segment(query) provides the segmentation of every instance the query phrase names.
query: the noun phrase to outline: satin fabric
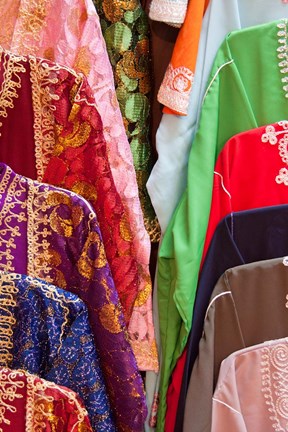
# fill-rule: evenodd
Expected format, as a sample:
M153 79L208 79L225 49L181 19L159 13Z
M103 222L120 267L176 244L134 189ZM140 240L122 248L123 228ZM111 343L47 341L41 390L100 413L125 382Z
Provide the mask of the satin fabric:
M9 432L12 430L19 432L49 431L58 432L93 432L88 416L87 412L77 394L67 388L55 384L40 378L23 370L16 370L0 367L1 391L1 415L0 424L2 432Z
M188 116L180 116L163 114L156 138L156 146L158 154L158 159L152 170L147 184L147 188L158 218L163 233L164 233L175 209L187 184L188 162L191 147L199 121L204 96L209 80L209 76L217 51L228 33L235 30L281 18L287 16L287 5L280 0L256 0L251 4L251 0L211 0L203 18L195 68L191 93L189 97ZM189 34L183 41L184 44L182 48L185 58L191 51L187 48L188 42L192 43L194 25L188 30ZM273 120L277 121L286 116L282 116Z
M40 377L66 387L76 392L82 399L88 412L93 430L105 432L110 431L116 431L97 352L88 319L87 309L83 302L76 296L53 285L28 276L11 273L0 273L0 297L1 313L0 336L0 366L15 369L23 369Z
M285 385L287 377L287 369L288 339L285 338L266 342L233 353L222 362L216 389L213 396L211 432L260 432L266 430L285 430L287 422L285 404L287 400L287 391Z
M281 36L285 32L286 22L282 20L231 33L227 36L216 58L202 109L202 113L198 131L191 148L187 188L164 236L158 259L158 296L161 342L163 351L162 383L160 391L160 417L159 425L163 424L166 407L165 397L170 376L173 369L186 344L192 321L192 313L199 270L208 221L213 182L213 171L217 156L229 138L237 133L269 123L279 121L286 113L287 101L283 87L279 49L285 49L286 39ZM274 91L266 91L271 87ZM228 117L234 120L228 122ZM248 47L243 51L242 46ZM253 56L254 62L249 61Z
M147 412L142 380L129 342L122 310L106 257L101 234L96 216L88 202L74 193L23 177L15 173L1 162L0 167L0 237L2 246L0 256L0 269L25 274L45 280L78 295L88 305L89 319L97 348L116 424L118 430L142 431Z
M223 217L230 213L253 208L288 203L288 192L286 182L279 175L287 164L283 160L283 156L279 147L285 140L288 124L285 120L276 124L265 126L236 135L227 142L218 157L214 170L214 179L211 206L208 225L202 259L203 263L217 225ZM181 361L174 370L175 382L179 384L182 380L183 369L185 362ZM173 399L173 406L178 405L178 400L171 395ZM173 392L177 391L174 385ZM197 302L198 288L196 298Z
M179 432L183 430L183 426L185 402L191 373L195 360L198 354L199 342L202 335L206 309L209 304L209 300L218 279L225 271L234 266L247 264L256 261L276 258L287 253L287 227L288 205L267 207L234 213L227 216L218 224L205 259L199 280L193 313L193 322L186 349L180 358L173 373L173 380L169 388L171 392L179 392L181 387L179 402L177 406L177 416L175 430ZM171 403L176 401L174 397ZM172 393L171 397L176 395Z
M199 355L193 369L188 390L185 409L184 425L183 432L189 432L199 431L204 432L211 431L212 398L216 385L222 360L237 350L251 346L266 340L282 338L287 336L288 317L287 312L287 292L288 272L287 266L283 262L283 257L274 260L262 261L240 266L227 270L217 283L213 292L206 314L203 334L199 348Z

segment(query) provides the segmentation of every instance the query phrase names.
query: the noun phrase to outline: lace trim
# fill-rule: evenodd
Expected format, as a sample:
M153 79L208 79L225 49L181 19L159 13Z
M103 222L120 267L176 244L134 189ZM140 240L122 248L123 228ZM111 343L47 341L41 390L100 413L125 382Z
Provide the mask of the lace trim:
M52 104L52 100L60 100L57 95L52 93L52 84L58 84L58 79L57 74L51 74L52 71L56 71L60 69L60 66L51 67L46 63L33 57L29 57L29 61L31 70L30 74L30 78L32 89L32 98L34 117L34 122L33 126L34 130L35 150L37 177L38 182L42 180L47 166L52 154L55 143L55 130L54 132L55 119L53 113L56 108Z
M0 118L8 118L7 108L14 109L13 99L18 98L18 89L21 88L21 79L19 75L21 73L25 73L26 69L22 63L27 60L24 58L11 53L4 53L3 49L0 48L1 56L4 56L3 65L3 81L1 86L0 95ZM4 123L1 122L0 121L0 129Z
M4 202L0 214L0 224L3 228L0 231L0 244L1 248L0 253L0 270L11 271L15 271L13 263L15 254L12 253L12 249L16 249L15 238L21 236L20 227L22 222L27 222L26 213L26 203L23 199L22 194L26 192L26 190L19 175L15 175L10 185L9 183L12 172L10 168L6 167L5 170L6 170L0 183L0 202L3 198L4 193Z
M261 372L262 378L262 390L269 413L269 419L271 420L273 429L278 432L284 432L288 430L288 390L287 386L288 374L288 348L287 344L278 344L272 347L267 347L262 350Z
M169 0L155 0L151 2L149 13L149 17L153 20L167 23L167 24L179 27L183 24L186 15L188 0Z
M12 414L16 414L17 410L12 403L17 399L23 398L23 395L20 394L19 390L24 388L24 382L20 380L16 380L17 377L19 377L19 373L4 369L0 369L0 407L1 405L0 412L0 432L3 432L3 429L1 428L1 424L10 425L12 422L5 417L6 412L8 411Z
M283 84L283 89L285 93L285 97L288 98L288 52L287 39L288 35L287 30L287 21L285 18L282 22L276 25L280 29L277 33L279 46L277 49L278 54L278 58L281 60L278 64L281 74L285 75L281 80L284 85Z
M272 145L280 144L278 145L279 155L284 163L288 166L288 121L281 121L278 123L284 130L276 131L274 126L270 125L265 128L265 132L262 136L261 139L263 143L269 143ZM276 183L281 184L283 183L286 186L288 186L288 168L281 168L278 175L275 178ZM284 136L279 139L282 134Z
M49 254L50 243L48 240L51 233L49 221L49 217L47 211L49 207L47 200L49 192L49 187L48 185L44 187L42 192L40 192L40 184L29 179L25 179L28 183L28 195L27 204L28 222L27 226L28 248L28 262L27 269L28 275L44 279L48 282L52 283L53 281L49 275L52 269L50 262L51 262Z
M167 68L164 78L159 90L157 98L159 102L173 110L185 115L188 113L189 98L194 80L194 73L190 69L183 66L174 68L170 62Z
M17 41L13 47L13 49L17 52L27 53L36 55L38 49L38 45L41 39L42 33L42 29L47 26L47 22L46 18L52 5L52 0L21 0L21 5L19 9L18 16L22 18L18 20L16 31L16 38L13 34L13 40Z

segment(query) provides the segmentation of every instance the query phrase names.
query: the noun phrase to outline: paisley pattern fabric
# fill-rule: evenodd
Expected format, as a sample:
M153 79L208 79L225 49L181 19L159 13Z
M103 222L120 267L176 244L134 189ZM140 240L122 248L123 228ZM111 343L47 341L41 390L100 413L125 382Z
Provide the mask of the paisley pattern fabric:
M148 265L142 255L142 250L138 250L139 243L134 241L129 216L115 187L108 159L108 151L103 135L102 125L91 90L82 74L78 74L67 68L51 62L31 56L19 56L2 50L0 62L1 67L0 76L0 160L8 164L16 171L28 177L66 188L82 195L92 204L97 213L108 260L124 312L126 324L130 322L129 335L136 356L139 370L157 369L157 358L152 317L151 286Z
M0 407L1 411L0 426L2 432L10 432L11 430L19 432L42 432L46 431L61 432L93 432L89 420L87 412L77 395L71 390L40 378L23 370L14 370L7 368L0 368Z
M38 279L12 273L1 273L0 278L0 308L1 312L0 329L0 366L16 369L23 369L55 383L59 385L64 385L79 394L85 404L93 429L99 431L116 431L113 421L97 353L88 320L87 309L84 304L77 296Z
M100 18L100 21L110 60L114 73L116 88L116 92L133 156L137 179L141 204L144 215L145 226L152 242L160 242L160 228L146 188L146 184L153 165L151 146L149 133L150 113L151 83L149 41L149 30L148 19L139 0L126 1L110 0L93 0Z
M122 199L129 214L133 229L133 235L148 266L150 247L149 238L144 227L132 155L125 131L115 92L113 74L102 34L98 16L91 0L0 0L1 11L0 24L0 45L19 54L34 55L58 62L86 75L94 96L104 127L104 136L109 148L108 157L116 187Z
M17 175L7 166L0 164L0 240L2 246L0 252L0 270L23 273L40 278L77 294L88 306L89 318L99 355L100 361L117 426L119 431L142 431L147 412L142 380L129 342L122 310L107 261L101 235L96 216L91 207L83 198L73 193Z

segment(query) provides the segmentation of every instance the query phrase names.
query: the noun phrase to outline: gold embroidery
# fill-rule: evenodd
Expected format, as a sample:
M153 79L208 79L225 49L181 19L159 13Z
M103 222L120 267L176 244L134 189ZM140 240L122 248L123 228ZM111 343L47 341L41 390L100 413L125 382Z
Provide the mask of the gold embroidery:
M93 279L93 275L96 268L100 268L104 267L107 263L107 261L104 246L97 232L89 232L87 239L83 248L81 256L77 264L78 272L83 276L88 279ZM96 245L96 247L98 254L97 256L92 258L90 249L92 245Z
M0 362L1 366L10 366L13 359L12 348L13 350L13 328L16 323L16 320L14 316L13 309L17 305L16 301L16 297L19 291L16 286L15 281L9 280L7 284L3 284L3 281L5 281L5 275L1 274L0 277Z
M56 423L63 420L54 413L54 408L53 404L54 398L47 395L47 391L52 390L56 391L65 397L70 405L74 406L74 413L77 414L74 425L71 425L72 429L76 431L85 424L85 418L88 418L88 414L85 408L81 406L77 396L74 392L63 387L58 386L52 382L41 380L37 377L32 375L27 372L21 371L25 374L27 381L27 394L26 417L26 432L41 432L46 430L46 424L45 420L49 421L51 427L55 429ZM88 427L87 431L92 432L92 429Z
M130 229L130 225L128 221L127 220L126 216L123 216L120 223L120 232L121 236L125 241L130 242L132 241L132 234Z
M270 125L265 128L265 133L261 137L262 142L265 143L269 142L271 145L275 145L279 143L278 148L280 156L284 164L288 165L288 121L281 121L278 123L282 128L282 130L276 131L274 126ZM275 179L276 183L281 184L283 183L286 186L288 186L288 168L281 168L278 174ZM278 138L282 135L282 138Z
M22 375L4 368L0 370L0 425L3 424L10 425L12 422L5 417L6 411L8 411L12 414L16 414L17 410L12 403L17 399L23 398L19 391L19 390L24 388L24 382L19 379ZM0 428L0 432L3 432L3 429L0 426ZM18 378L16 381L16 377Z
M145 286L145 288L138 293L134 304L135 307L139 307L144 305L147 301L149 297L151 294L152 288L151 283L147 283Z
M26 190L21 181L21 177L17 174L9 184L12 172L10 168L6 167L0 185L0 201L5 196L2 208L0 214L0 226L3 226L0 230L0 270L13 271L15 270L13 263L15 257L11 250L16 249L15 238L21 236L20 228L22 222L27 222L26 211L26 202L23 202L21 195L26 193Z
M24 64L28 62L25 58L11 53L5 52L0 48L0 52L2 57L4 58L3 63L3 81L1 86L0 97L0 118L7 118L7 108L14 109L13 99L18 98L18 91L21 87L21 81L20 74L26 72ZM4 124L0 121L0 127Z
M54 128L55 120L53 112L55 108L52 104L52 100L59 100L58 96L52 93L52 84L57 84L58 82L57 74L53 74L50 72L59 70L58 66L51 67L46 63L33 57L29 57L29 61L31 70L30 74L30 78L32 89L32 97L34 117L34 122L33 126L34 130L35 152L37 176L38 181L42 181L45 170L52 155L53 150L55 146L55 133Z
M115 23L119 21L123 18L125 12L128 11L133 11L137 8L138 4L138 0L103 0L103 5L102 5L106 18L113 23Z
M40 192L40 184L29 179L26 179L28 186L27 213L28 213L27 233L28 241L28 263L27 267L28 275L44 279L49 282L54 282L49 275L52 270L50 246L49 238L51 235L49 224L49 218L47 212L49 205L48 201L49 191L49 186L44 186L42 192ZM54 258L53 253L52 256Z
M80 206L72 206L71 200L68 196L61 192L53 192L49 193L47 202L54 207L49 217L49 222L52 230L62 236L69 237L73 236L73 231L80 223L84 217L83 210ZM61 212L64 213L65 217L61 216ZM66 206L66 209L62 207L59 205Z
M95 202L97 199L97 191L95 187L95 186L84 181L77 181L73 186L72 188L73 192L74 192L80 195L90 202Z
M121 310L115 305L111 304L107 304L103 306L99 312L99 318L103 327L110 332L115 334L119 333L123 330L122 329L119 323L119 317L121 313Z
M64 136L60 135L63 129L60 125L57 128L57 154L61 154L62 151L67 147L72 147L76 148L80 147L87 142L87 138L88 139L91 132L91 126L86 122L82 122L75 121L73 124L73 130L71 133ZM78 109L78 105L74 105L72 109Z
M75 61L74 66L75 70L82 72L85 76L88 76L91 70L91 58L90 60L91 55L87 46L84 46L80 48Z

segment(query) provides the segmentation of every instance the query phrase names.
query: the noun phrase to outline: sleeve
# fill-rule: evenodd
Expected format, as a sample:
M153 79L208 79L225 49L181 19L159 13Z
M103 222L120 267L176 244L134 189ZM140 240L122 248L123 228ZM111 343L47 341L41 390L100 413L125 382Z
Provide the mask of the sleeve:
M76 318L71 324L65 334L58 349L56 358L54 358L49 370L43 378L69 388L77 393L83 401L88 412L93 430L105 432L108 431L116 431L103 377L99 362L98 354L95 349L94 342L88 320L87 312L83 305Z
M184 432L207 432L211 431L212 402L212 398L218 378L221 362L230 354L238 349L243 348L243 341L234 302L225 273L219 280L215 288L208 308L206 314L203 334L199 346L199 353L194 365L191 375L188 390L186 401L184 419Z
M147 410L142 379L129 341L121 305L119 299L107 261L100 231L95 214L90 213L88 223L86 217L85 224L78 227L80 235L77 239L77 253L74 258L74 265L71 269L70 279L67 283L69 289L79 296L87 305L90 323L99 355L101 368L103 372L117 427L119 431L130 430L134 432L141 432L147 415Z

